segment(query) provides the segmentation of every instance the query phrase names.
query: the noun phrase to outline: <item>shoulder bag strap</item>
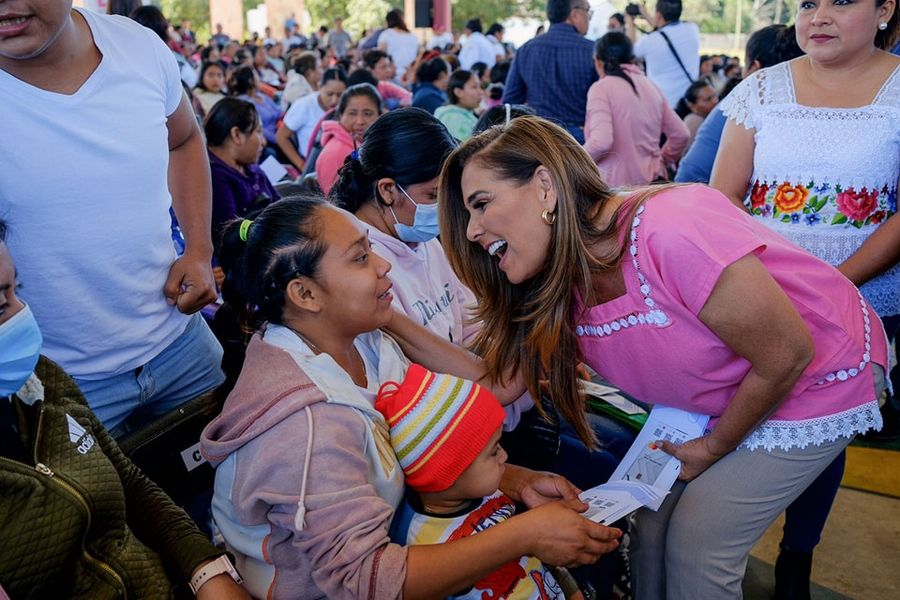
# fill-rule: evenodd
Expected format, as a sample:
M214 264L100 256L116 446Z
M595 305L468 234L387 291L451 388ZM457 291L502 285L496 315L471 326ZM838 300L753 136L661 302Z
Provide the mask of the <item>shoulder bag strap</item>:
M689 81L689 82L693 83L694 80L686 68L675 48L669 38L663 30L659 29L657 31L664 39L676 60Z

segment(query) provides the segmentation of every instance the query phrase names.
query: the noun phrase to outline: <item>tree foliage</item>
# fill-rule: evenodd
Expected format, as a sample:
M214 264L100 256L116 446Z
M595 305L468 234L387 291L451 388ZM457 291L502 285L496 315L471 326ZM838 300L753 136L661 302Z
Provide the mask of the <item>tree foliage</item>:
M452 0L452 25L454 29L462 30L464 23L468 20L474 18L480 18L485 30L494 22L502 22L512 17L534 17L543 18L546 10L546 0Z

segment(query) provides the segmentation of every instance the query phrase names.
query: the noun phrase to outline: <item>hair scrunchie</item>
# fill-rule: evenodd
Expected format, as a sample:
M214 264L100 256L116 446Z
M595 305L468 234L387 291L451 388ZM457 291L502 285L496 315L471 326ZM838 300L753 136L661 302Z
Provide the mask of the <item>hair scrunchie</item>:
M253 222L252 220L247 219L243 219L239 227L239 236L242 242L247 242L247 238L249 229Z

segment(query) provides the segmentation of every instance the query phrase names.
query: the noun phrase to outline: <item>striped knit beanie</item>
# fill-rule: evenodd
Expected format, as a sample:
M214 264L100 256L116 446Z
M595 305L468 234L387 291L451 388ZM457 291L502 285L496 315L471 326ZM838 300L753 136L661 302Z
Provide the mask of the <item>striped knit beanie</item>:
M448 489L481 452L503 422L505 413L492 393L473 382L446 374L434 373L417 364L411 364L402 383L387 382L381 386L375 404L376 409L384 415L390 430L390 441L406 477L406 484L417 492L436 492Z

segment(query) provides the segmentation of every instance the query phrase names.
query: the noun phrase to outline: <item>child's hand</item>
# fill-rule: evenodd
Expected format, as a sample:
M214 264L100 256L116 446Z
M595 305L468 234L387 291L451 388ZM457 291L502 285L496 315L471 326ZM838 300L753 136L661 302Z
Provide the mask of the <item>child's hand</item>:
M529 554L550 565L572 567L596 562L599 557L616 549L622 534L621 530L600 525L584 517L580 513L585 511L588 505L576 499L547 503L522 515L521 519L531 519L525 530L530 537Z

